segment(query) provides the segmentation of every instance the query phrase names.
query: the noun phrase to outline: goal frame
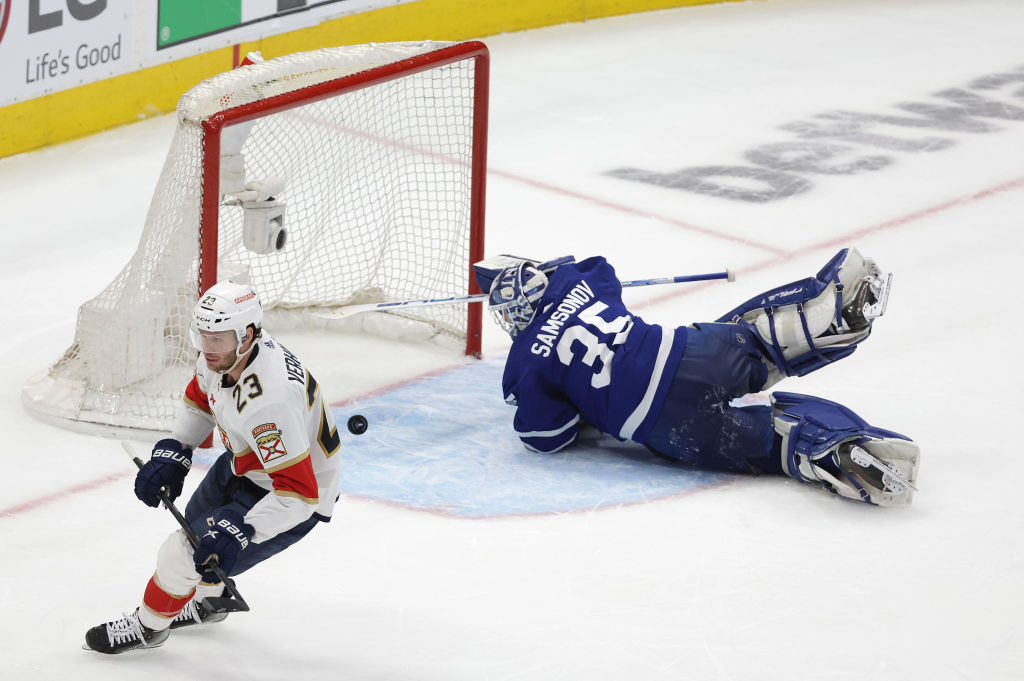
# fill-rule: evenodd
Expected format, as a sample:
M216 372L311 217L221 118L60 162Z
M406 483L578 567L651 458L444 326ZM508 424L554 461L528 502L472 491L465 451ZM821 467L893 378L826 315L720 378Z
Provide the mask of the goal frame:
M458 182L452 191L443 183L423 194L423 205L458 205L457 224L446 223L455 248L443 260L446 291L480 292L471 264L483 259L489 87L489 51L483 43L422 41L343 46L279 57L264 80L261 72L218 74L192 87L179 98L178 123L135 253L107 288L79 306L74 342L49 368L28 380L21 390L23 406L35 417L63 428L97 435L159 438L170 429L185 376L196 355L187 340L187 320L192 304L222 276L234 276L230 251L219 252L226 235L233 244L236 213L223 211L233 182L246 177L231 165L241 155L235 130L247 134L257 119L354 93L360 101L371 88L410 77L415 81L435 68L460 73L461 92L456 110L434 117L424 131L444 133L449 124L458 125L458 152L452 157L444 150L432 152L443 164L458 163ZM481 357L483 303L473 303L443 316L445 320L400 314L365 325L368 333L395 331L398 337L421 338L417 323L432 325L430 338L448 334L464 342L466 355ZM364 325L326 325L312 314L352 302L335 296L304 306L293 300L281 306L278 324L314 329L360 329ZM390 301L404 293L360 284L354 295ZM412 240L406 250L430 256L430 242ZM293 77L304 78L286 93L274 84ZM322 69L303 59L323 51ZM412 211L412 226L434 224ZM420 279L412 276L402 280L406 288L419 286ZM325 244L309 256L337 253ZM330 256L319 267L341 267L349 261L330 262ZM398 175L397 189L416 188ZM389 196L368 194L369 206ZM378 218L363 219L362 225L372 230ZM237 245L264 254L244 241ZM278 304L273 301L268 312L273 316ZM115 352L105 352L113 338ZM330 226L344 227L344 218ZM428 91L425 102L435 101Z
M471 266L484 258L484 232L489 81L489 50L481 41L468 41L304 88L224 110L201 121L204 142L202 164L203 181L200 198L199 257L197 289L200 296L217 282L218 237L220 190L221 131L229 124L241 123L389 81L403 75L414 74L467 59L474 59L474 97L470 209L469 259L465 267L468 294L481 293ZM467 307L466 355L481 358L482 303L471 303Z

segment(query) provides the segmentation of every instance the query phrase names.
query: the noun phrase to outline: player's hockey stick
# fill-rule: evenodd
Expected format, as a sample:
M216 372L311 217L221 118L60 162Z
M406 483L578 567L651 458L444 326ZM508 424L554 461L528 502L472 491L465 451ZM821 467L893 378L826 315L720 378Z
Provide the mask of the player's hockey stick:
M250 608L237 589L233 580L224 573L213 559L207 565L217 576L222 582L229 593L230 597L208 597L203 600L204 607L213 612L217 613L241 611L248 611ZM158 495L162 503L171 513L180 525L193 547L197 548L199 544L199 539L181 513L170 499L165 488L161 488ZM129 442L121 441L122 446L140 470L143 466L143 462L136 456L133 448Z
M343 319L356 314L371 311L392 311L402 308L406 308L484 302L488 299L488 294L470 294L472 295L378 303L359 304L341 307L326 311L312 313L317 317L333 320ZM627 281L621 283L623 288L664 284L716 280L723 279L731 282L735 280L735 274L730 268L725 271L712 273Z

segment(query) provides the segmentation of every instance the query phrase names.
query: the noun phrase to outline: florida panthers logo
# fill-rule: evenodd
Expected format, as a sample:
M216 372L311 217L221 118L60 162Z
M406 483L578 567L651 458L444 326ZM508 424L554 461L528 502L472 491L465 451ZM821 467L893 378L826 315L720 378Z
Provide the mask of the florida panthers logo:
M285 447L281 438L281 432L274 422L260 425L253 429L252 433L258 447L259 454L263 463L267 463L273 460L281 458L287 455Z

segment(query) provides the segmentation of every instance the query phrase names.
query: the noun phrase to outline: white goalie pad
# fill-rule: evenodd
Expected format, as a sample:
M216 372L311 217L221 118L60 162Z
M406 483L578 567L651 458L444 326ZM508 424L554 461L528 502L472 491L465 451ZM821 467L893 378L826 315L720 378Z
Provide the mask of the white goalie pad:
M843 497L876 505L889 507L910 505L915 491L920 459L920 448L909 438L896 432L872 426L847 407L821 398L793 393L776 392L771 395L773 427L782 440L780 454L783 471L800 482L818 482L831 492Z
M763 342L771 364L768 387L788 375L804 375L848 355L870 334L873 321L884 313L891 284L891 275L882 273L873 260L866 258L854 247L838 252L814 277L775 288L747 301L716 321L738 323L753 328Z

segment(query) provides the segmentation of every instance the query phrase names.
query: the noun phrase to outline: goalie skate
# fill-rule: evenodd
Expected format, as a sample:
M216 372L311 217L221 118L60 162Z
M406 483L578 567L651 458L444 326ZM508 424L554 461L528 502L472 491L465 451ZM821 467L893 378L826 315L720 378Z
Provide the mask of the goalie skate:
M915 482L919 458L917 445L904 440L870 439L859 443L845 442L838 447L833 456L812 461L813 474L829 491L844 497L880 506L892 507L909 505L916 490Z
M844 298L842 317L851 330L858 331L869 328L873 321L885 313L892 283L892 273L880 273L876 267L873 272L856 282Z
M893 465L874 456L860 446L852 445L848 447L840 447L839 456L841 465L848 470L854 465L864 468L862 475L870 476L874 487L882 492L899 495L905 493L908 488L917 489L904 473ZM869 469L873 468L880 472L880 481L877 474Z

